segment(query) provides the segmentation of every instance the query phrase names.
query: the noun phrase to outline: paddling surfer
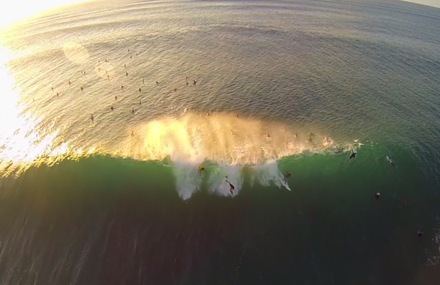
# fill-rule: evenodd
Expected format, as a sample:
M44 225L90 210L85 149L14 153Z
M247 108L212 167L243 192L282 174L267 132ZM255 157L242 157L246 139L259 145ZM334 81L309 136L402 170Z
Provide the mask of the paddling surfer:
M396 165L392 158L390 158L387 154L386 158L389 163L394 167L396 167Z

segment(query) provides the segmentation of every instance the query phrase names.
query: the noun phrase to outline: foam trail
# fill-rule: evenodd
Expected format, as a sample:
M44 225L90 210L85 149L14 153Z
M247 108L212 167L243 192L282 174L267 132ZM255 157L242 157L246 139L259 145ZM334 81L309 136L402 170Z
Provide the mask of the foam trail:
M179 195L183 200L189 199L192 195L194 193L200 189L201 181L201 177L198 172L198 165L193 163L189 163L182 161L174 161L173 173L174 173L176 180L176 187Z
M252 184L257 183L263 186L269 186L273 183L275 185L279 188L285 187L287 190L291 190L285 186L283 182L284 180L284 176L279 169L276 160L270 160L263 164L257 165L252 167ZM289 184L285 181L286 185Z

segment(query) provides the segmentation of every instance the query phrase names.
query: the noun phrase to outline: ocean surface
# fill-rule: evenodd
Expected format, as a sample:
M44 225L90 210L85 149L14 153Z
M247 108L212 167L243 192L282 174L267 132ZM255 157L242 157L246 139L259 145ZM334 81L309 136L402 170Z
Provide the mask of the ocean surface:
M0 65L0 284L304 284L439 285L440 277L440 9L399 1L306 1L96 1L68 7L20 23L1 33Z

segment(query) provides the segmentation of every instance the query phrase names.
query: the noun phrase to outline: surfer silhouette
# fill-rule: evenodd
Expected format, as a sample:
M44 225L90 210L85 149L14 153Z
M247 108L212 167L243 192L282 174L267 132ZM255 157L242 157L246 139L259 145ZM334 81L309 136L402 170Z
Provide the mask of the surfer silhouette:
M378 192L375 194L376 200L379 200L381 195L381 194L382 193Z
M198 170L199 175L201 175L204 170L205 172L205 167L203 165L199 165Z
M287 183L287 180L291 177L291 173L289 172L288 172L284 174L284 179Z
M356 153L353 149L352 152L348 159L346 160L349 161L355 158L357 153L357 151Z
M230 188L230 192L232 196L234 194L235 186L229 181L227 175L226 178L226 182L229 184Z

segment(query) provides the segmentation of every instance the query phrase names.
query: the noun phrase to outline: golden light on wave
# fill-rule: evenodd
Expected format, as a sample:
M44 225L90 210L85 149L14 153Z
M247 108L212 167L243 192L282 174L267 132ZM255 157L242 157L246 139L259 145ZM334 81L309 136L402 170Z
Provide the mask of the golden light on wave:
M174 161L183 161L196 164L205 160L209 160L231 164L257 164L291 155L307 152L322 151L335 146L333 140L327 135L299 128L294 128L282 123L262 120L255 118L241 118L233 114L223 113L217 113L209 115L188 113L180 117L165 117L141 125L134 129L130 137L113 151L121 155L144 160L162 160L169 157Z

